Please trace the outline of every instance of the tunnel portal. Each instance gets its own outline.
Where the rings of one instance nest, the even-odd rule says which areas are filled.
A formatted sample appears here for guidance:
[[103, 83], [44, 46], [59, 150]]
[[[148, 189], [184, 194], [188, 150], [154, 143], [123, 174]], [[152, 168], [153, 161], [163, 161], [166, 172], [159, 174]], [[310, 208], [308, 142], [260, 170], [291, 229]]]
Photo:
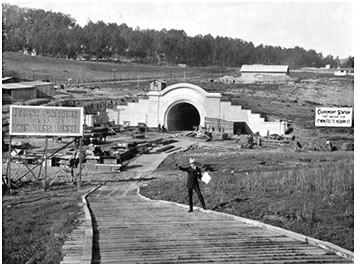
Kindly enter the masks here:
[[169, 109], [167, 116], [167, 126], [169, 131], [192, 130], [194, 129], [194, 126], [199, 126], [200, 124], [200, 115], [197, 109], [192, 105], [188, 103], [184, 102], [175, 105]]

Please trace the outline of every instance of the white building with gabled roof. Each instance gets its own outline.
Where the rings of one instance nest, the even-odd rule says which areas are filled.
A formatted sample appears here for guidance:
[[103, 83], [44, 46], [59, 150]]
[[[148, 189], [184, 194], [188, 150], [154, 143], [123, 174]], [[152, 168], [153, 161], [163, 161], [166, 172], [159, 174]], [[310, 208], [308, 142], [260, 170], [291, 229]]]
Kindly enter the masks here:
[[266, 65], [256, 64], [254, 65], [242, 65], [240, 72], [241, 72], [241, 77], [246, 78], [255, 78], [261, 76], [284, 76], [289, 74], [289, 66], [287, 65]]

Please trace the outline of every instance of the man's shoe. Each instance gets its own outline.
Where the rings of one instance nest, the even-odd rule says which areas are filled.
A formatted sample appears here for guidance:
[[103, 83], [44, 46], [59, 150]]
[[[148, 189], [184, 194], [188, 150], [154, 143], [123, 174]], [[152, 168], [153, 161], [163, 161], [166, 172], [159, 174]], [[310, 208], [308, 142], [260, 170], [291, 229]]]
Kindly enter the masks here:
[[193, 212], [193, 210], [189, 210], [188, 212], [191, 213], [189, 212]]

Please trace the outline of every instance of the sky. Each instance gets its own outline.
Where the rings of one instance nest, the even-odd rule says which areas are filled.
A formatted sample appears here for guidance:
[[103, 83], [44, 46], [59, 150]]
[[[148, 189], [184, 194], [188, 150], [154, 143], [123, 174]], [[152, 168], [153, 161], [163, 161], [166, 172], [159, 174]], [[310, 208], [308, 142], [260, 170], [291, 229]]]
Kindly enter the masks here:
[[250, 42], [257, 46], [261, 44], [265, 45], [278, 46], [285, 48], [301, 47], [307, 50], [312, 49], [324, 56], [331, 55], [335, 57], [346, 58], [350, 56], [354, 56], [353, 15], [355, 8], [355, 1], [275, 1], [269, 1], [255, 2], [235, 0], [231, 1], [225, 0], [191, 1], [187, 0], [177, 1], [120, 1], [104, 0], [100, 1], [68, 0], [25, 0], [21, 1], [11, 0], [2, 0], [3, 3], [9, 3], [24, 7], [42, 9], [47, 11], [60, 12], [72, 16], [80, 26], [84, 26], [89, 21], [97, 22], [101, 20], [107, 23], [125, 24], [133, 28], [160, 30], [164, 28], [168, 30], [172, 29], [183, 30], [190, 36], [210, 34], [214, 37], [219, 36], [237, 38]]

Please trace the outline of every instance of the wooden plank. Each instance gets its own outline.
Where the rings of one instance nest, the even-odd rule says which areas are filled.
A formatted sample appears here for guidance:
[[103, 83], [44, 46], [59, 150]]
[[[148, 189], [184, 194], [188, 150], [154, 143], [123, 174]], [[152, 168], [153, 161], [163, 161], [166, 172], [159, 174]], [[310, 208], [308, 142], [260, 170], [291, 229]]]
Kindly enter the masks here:
[[[244, 254], [244, 256], [237, 254], [227, 254], [215, 256], [214, 254], [206, 254], [192, 253], [192, 259], [196, 259], [198, 263], [204, 260], [211, 260], [215, 262], [225, 261], [229, 260], [234, 261], [240, 263], [245, 260], [254, 262], [259, 261], [276, 261], [285, 260], [292, 261], [292, 263], [297, 263], [303, 260], [311, 261], [316, 263], [329, 261], [339, 263], [346, 263], [345, 261], [341, 261], [336, 258], [332, 257], [327, 258], [323, 256], [320, 260], [318, 256], [301, 257], [296, 255], [294, 256], [288, 256], [280, 254], [270, 254], [267, 256], [263, 256], [260, 254], [253, 254], [253, 256], [249, 256], [248, 254]], [[151, 256], [146, 255], [132, 256], [127, 255], [125, 256], [118, 255], [101, 257], [101, 261], [111, 260], [117, 258], [118, 258], [118, 262], [129, 260], [137, 262], [145, 262], [149, 263], [152, 261], [158, 261], [160, 260], [167, 263], [171, 263], [171, 261], [189, 260], [189, 253], [185, 254], [174, 254], [173, 256], [169, 256], [164, 254], [158, 254]]]
[[258, 246], [248, 247], [247, 245], [237, 246], [238, 245], [227, 246], [226, 244], [220, 245], [216, 245], [216, 242], [211, 245], [207, 245], [210, 247], [204, 247], [204, 245], [186, 245], [180, 244], [176, 246], [163, 245], [145, 245], [141, 248], [137, 246], [127, 245], [124, 246], [120, 245], [108, 245], [100, 244], [101, 250], [105, 251], [109, 253], [113, 252], [117, 254], [126, 253], [129, 251], [144, 252], [159, 252], [180, 253], [185, 250], [186, 251], [191, 250], [200, 251], [198, 250], [205, 251], [227, 252], [238, 253], [264, 253], [271, 252], [271, 254], [281, 253], [288, 252], [294, 254], [312, 255], [316, 254], [319, 255], [319, 254], [323, 255], [328, 254], [326, 251], [317, 249], [310, 249], [291, 247], [280, 247], [276, 245], [270, 246]]
[[75, 263], [77, 264], [82, 263], [86, 263], [90, 264], [92, 259], [93, 239], [93, 231], [91, 215], [87, 205], [86, 196], [101, 186], [99, 186], [92, 189], [83, 195], [82, 198], [83, 213], [79, 219], [80, 223], [78, 227], [72, 231], [65, 241], [62, 250], [65, 255], [61, 263]]
[[174, 235], [174, 233], [160, 234], [149, 234], [147, 233], [143, 235], [134, 235], [134, 233], [128, 234], [123, 234], [123, 231], [121, 235], [114, 233], [100, 232], [102, 236], [95, 236], [94, 239], [100, 241], [110, 241], [108, 240], [117, 241], [122, 241], [122, 243], [136, 241], [154, 241], [158, 242], [185, 241], [199, 239], [209, 241], [217, 241], [221, 242], [224, 241], [228, 242], [235, 241], [239, 243], [244, 242], [253, 242], [258, 243], [261, 241], [266, 242], [278, 242], [282, 244], [294, 242], [295, 243], [299, 243], [290, 238], [283, 236], [271, 236], [273, 235], [265, 236], [239, 236], [219, 234], [215, 235], [199, 235], [194, 238], [194, 234], [189, 233], [185, 233]]
[[[114, 247], [110, 248], [101, 246], [104, 248], [102, 250], [107, 252], [103, 256], [114, 254], [119, 255], [126, 255], [130, 253], [145, 255], [146, 254], [180, 254], [184, 252], [187, 253], [190, 251], [196, 252], [200, 252], [202, 254], [210, 253], [223, 254], [238, 254], [245, 255], [247, 254], [254, 255], [258, 254], [263, 255], [272, 255], [272, 256], [280, 254], [296, 255], [301, 256], [311, 256], [326, 255], [327, 253], [323, 251], [316, 250], [311, 252], [311, 254], [303, 250], [288, 249], [285, 247], [280, 248], [276, 246], [259, 248], [255, 247], [247, 249], [246, 246], [240, 248], [235, 246], [231, 247], [223, 246], [212, 246], [207, 248], [203, 247], [195, 246], [181, 246], [175, 247], [155, 247], [151, 249], [145, 248], [141, 249], [132, 247], [131, 248], [121, 247]], [[335, 257], [339, 259], [338, 257], [332, 254]]]
[[346, 263], [346, 261], [340, 261], [336, 258], [328, 258], [324, 257], [321, 259], [313, 257], [306, 258], [290, 257], [248, 257], [234, 256], [228, 255], [225, 257], [215, 257], [211, 256], [207, 257], [204, 257], [200, 255], [196, 256], [196, 254], [192, 255], [186, 254], [188, 255], [180, 255], [166, 258], [158, 256], [156, 257], [145, 257], [141, 256], [137, 257], [127, 257], [119, 258], [118, 256], [108, 257], [101, 258], [98, 262], [101, 263], [149, 263], [153, 264], [160, 263], [240, 263], [245, 264], [263, 263], [261, 264], [270, 263], [276, 263], [274, 264], [284, 263], [288, 264], [289, 263]]
[[121, 171], [119, 170], [124, 166], [120, 164], [95, 164], [95, 166], [96, 170], [101, 169], [110, 169], [110, 171], [117, 170]]
[[238, 260], [245, 259], [249, 260], [250, 259], [254, 261], [257, 260], [279, 260], [283, 259], [296, 261], [305, 259], [310, 260], [323, 260], [342, 261], [336, 256], [332, 256], [322, 255], [321, 258], [316, 254], [312, 255], [306, 255], [290, 253], [282, 252], [275, 253], [271, 252], [266, 253], [264, 252], [260, 253], [231, 252], [201, 252], [197, 252], [194, 250], [188, 250], [190, 251], [176, 252], [178, 253], [160, 252], [154, 253], [146, 252], [148, 253], [142, 252], [110, 253], [106, 252], [100, 257], [105, 260], [108, 258], [113, 258], [115, 257], [127, 259], [150, 260], [159, 260], [159, 258], [166, 260], [171, 260], [175, 259], [191, 257], [198, 257], [198, 259], [204, 259], [208, 258], [214, 260], [225, 259], [233, 257]]

